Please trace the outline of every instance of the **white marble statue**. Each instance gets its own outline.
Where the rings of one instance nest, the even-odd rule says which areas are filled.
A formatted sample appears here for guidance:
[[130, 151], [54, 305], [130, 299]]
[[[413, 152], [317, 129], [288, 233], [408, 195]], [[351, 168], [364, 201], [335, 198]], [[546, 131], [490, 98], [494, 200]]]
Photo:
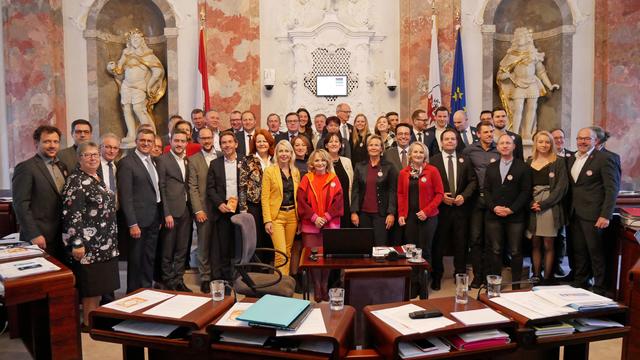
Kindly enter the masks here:
[[522, 27], [515, 29], [511, 45], [504, 57], [500, 62], [496, 78], [501, 101], [511, 120], [510, 130], [521, 134], [524, 140], [531, 140], [537, 126], [536, 116], [538, 97], [547, 95], [547, 88], [552, 91], [561, 88], [556, 84], [552, 84], [547, 74], [543, 63], [545, 54], [537, 50], [533, 42], [532, 34], [529, 29]]
[[114, 78], [119, 87], [122, 107], [127, 132], [122, 141], [122, 148], [132, 147], [135, 142], [136, 130], [136, 117], [140, 124], [150, 124], [155, 131], [155, 124], [152, 113], [153, 107], [162, 97], [165, 93], [166, 87], [165, 71], [160, 61], [146, 44], [143, 33], [138, 28], [126, 33], [126, 45], [118, 62], [110, 61], [107, 65], [107, 70]]

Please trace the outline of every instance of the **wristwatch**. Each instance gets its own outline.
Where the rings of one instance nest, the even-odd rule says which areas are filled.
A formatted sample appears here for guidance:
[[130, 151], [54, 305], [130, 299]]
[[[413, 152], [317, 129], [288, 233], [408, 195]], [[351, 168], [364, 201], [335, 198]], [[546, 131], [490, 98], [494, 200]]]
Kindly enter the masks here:
[[84, 246], [83, 242], [79, 239], [77, 239], [72, 242], [72, 248], [75, 249], [84, 247]]

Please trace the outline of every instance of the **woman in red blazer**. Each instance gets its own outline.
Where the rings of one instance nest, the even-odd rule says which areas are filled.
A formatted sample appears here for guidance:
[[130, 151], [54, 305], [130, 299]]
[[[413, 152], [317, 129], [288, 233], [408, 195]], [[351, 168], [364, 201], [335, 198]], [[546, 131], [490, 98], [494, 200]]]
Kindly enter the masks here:
[[404, 243], [415, 243], [422, 251], [422, 255], [427, 261], [431, 261], [431, 245], [437, 226], [438, 207], [443, 198], [444, 192], [441, 178], [437, 169], [428, 163], [429, 151], [423, 143], [416, 141], [409, 146], [409, 165], [400, 171], [397, 184], [398, 198], [398, 222], [400, 226], [404, 226]]

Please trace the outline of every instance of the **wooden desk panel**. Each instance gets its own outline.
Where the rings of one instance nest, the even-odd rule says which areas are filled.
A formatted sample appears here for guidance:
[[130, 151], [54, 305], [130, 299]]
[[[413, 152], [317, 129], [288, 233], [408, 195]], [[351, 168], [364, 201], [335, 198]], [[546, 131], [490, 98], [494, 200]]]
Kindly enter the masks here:
[[17, 222], [14, 211], [13, 212], [12, 202], [8, 201], [0, 201], [0, 238], [12, 233], [18, 232]]

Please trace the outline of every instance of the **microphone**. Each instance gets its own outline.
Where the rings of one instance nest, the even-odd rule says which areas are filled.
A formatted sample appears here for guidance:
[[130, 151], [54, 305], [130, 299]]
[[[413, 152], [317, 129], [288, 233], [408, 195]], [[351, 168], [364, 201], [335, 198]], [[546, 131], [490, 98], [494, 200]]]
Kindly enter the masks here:
[[[537, 278], [530, 278], [530, 279], [518, 281], [509, 282], [500, 284], [501, 288], [504, 286], [516, 285], [525, 284], [531, 284], [533, 287], [541, 281]], [[488, 292], [487, 284], [484, 281], [478, 290], [478, 291], [476, 299], [479, 300], [480, 298], [481, 293], [483, 289], [487, 292]]]

